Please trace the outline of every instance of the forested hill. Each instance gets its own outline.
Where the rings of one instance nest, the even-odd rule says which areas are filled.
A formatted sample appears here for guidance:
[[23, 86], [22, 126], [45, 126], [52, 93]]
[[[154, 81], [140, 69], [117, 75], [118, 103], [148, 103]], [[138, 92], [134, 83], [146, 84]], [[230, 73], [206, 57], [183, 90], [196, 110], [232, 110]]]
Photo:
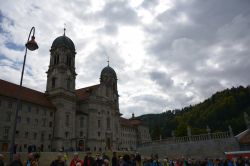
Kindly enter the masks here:
[[241, 86], [236, 88], [227, 89], [223, 91], [215, 93], [212, 97], [196, 105], [183, 108], [179, 110], [171, 110], [158, 114], [148, 114], [137, 117], [142, 120], [149, 126], [150, 132], [152, 139], [159, 139], [161, 134], [163, 138], [166, 137], [171, 137], [172, 130], [176, 136], [183, 136], [187, 135], [187, 126], [190, 126], [192, 134], [198, 134], [205, 133], [208, 125], [212, 132], [223, 131], [228, 131], [228, 126], [231, 126], [234, 134], [238, 134], [246, 129], [244, 118], [244, 112], [247, 112], [250, 119], [250, 86], [246, 87]]

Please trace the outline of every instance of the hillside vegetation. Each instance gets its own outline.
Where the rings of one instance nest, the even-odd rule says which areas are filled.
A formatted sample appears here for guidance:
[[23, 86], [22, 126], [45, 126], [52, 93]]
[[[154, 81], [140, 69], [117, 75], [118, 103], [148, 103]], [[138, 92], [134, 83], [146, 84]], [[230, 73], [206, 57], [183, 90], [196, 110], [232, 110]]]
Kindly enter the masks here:
[[228, 89], [216, 93], [206, 100], [201, 103], [178, 110], [169, 110], [165, 112], [158, 114], [148, 114], [140, 116], [139, 118], [144, 121], [145, 124], [149, 126], [150, 132], [152, 139], [159, 139], [160, 135], [164, 138], [172, 136], [172, 132], [174, 131], [175, 136], [187, 136], [187, 126], [190, 126], [193, 135], [205, 133], [208, 125], [212, 132], [223, 131], [228, 131], [229, 124], [232, 128], [235, 135], [241, 132], [246, 129], [244, 118], [244, 112], [246, 112], [250, 115], [250, 86], [246, 87], [240, 87]]

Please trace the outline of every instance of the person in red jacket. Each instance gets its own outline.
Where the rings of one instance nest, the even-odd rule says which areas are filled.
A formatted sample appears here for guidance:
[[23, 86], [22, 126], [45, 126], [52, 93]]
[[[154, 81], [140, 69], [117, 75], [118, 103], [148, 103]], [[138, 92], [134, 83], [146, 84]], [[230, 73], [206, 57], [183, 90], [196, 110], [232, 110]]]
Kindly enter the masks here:
[[[83, 160], [80, 160], [79, 157], [78, 153], [74, 153], [74, 158], [71, 160], [70, 166], [78, 166], [78, 165], [83, 166]], [[80, 164], [79, 164], [80, 163]], [[80, 164], [81, 164], [81, 165]]]

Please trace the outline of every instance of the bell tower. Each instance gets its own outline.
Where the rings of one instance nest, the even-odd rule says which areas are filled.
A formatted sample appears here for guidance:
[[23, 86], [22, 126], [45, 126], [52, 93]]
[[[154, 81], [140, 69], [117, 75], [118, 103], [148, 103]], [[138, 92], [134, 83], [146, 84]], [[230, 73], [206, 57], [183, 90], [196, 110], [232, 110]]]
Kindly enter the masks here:
[[109, 64], [109, 60], [108, 62], [108, 66], [102, 69], [100, 77], [100, 86], [102, 90], [102, 95], [103, 99], [107, 104], [106, 108], [102, 108], [107, 110], [106, 111], [111, 112], [112, 113], [107, 115], [105, 115], [107, 116], [102, 118], [106, 118], [107, 124], [107, 128], [104, 135], [106, 136], [102, 139], [104, 139], [106, 143], [107, 149], [111, 149], [112, 146], [114, 149], [118, 149], [121, 139], [120, 141], [120, 136], [119, 131], [121, 130], [119, 127], [119, 120], [121, 115], [119, 111], [119, 98], [117, 86], [117, 76], [115, 71]]
[[75, 83], [76, 75], [77, 75], [75, 71], [75, 55], [76, 53], [74, 44], [71, 39], [66, 36], [64, 35], [57, 38], [56, 38], [52, 44], [50, 52], [50, 61], [49, 68], [47, 72], [47, 84], [46, 91], [50, 94], [56, 93], [59, 91], [63, 91], [66, 93], [74, 92], [75, 88]]
[[53, 144], [52, 149], [56, 150], [64, 148], [68, 148], [75, 147], [75, 144], [73, 138], [75, 138], [75, 118], [76, 106], [75, 83], [76, 76], [75, 67], [75, 55], [76, 55], [74, 43], [73, 44], [72, 40], [65, 35], [65, 28], [64, 30], [64, 34], [56, 38], [53, 42], [50, 51], [50, 61], [49, 68], [47, 72], [47, 80], [46, 93], [50, 99], [50, 100], [56, 108], [55, 118], [54, 125], [54, 131]]

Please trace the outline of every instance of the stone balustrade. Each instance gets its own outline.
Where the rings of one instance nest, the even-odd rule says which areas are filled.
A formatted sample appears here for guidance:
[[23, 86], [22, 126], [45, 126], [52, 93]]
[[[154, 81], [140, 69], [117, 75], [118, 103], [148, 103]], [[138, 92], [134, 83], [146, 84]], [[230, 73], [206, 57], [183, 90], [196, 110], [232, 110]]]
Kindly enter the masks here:
[[146, 142], [142, 144], [141, 143], [138, 147], [148, 146], [152, 145], [156, 145], [160, 143], [160, 144], [164, 143], [165, 144], [182, 143], [190, 142], [190, 141], [194, 142], [210, 140], [223, 139], [229, 138], [231, 137], [230, 132], [218, 132], [216, 133], [212, 133], [196, 135], [180, 137], [171, 137], [163, 139], [158, 140], [154, 140], [150, 142]]

